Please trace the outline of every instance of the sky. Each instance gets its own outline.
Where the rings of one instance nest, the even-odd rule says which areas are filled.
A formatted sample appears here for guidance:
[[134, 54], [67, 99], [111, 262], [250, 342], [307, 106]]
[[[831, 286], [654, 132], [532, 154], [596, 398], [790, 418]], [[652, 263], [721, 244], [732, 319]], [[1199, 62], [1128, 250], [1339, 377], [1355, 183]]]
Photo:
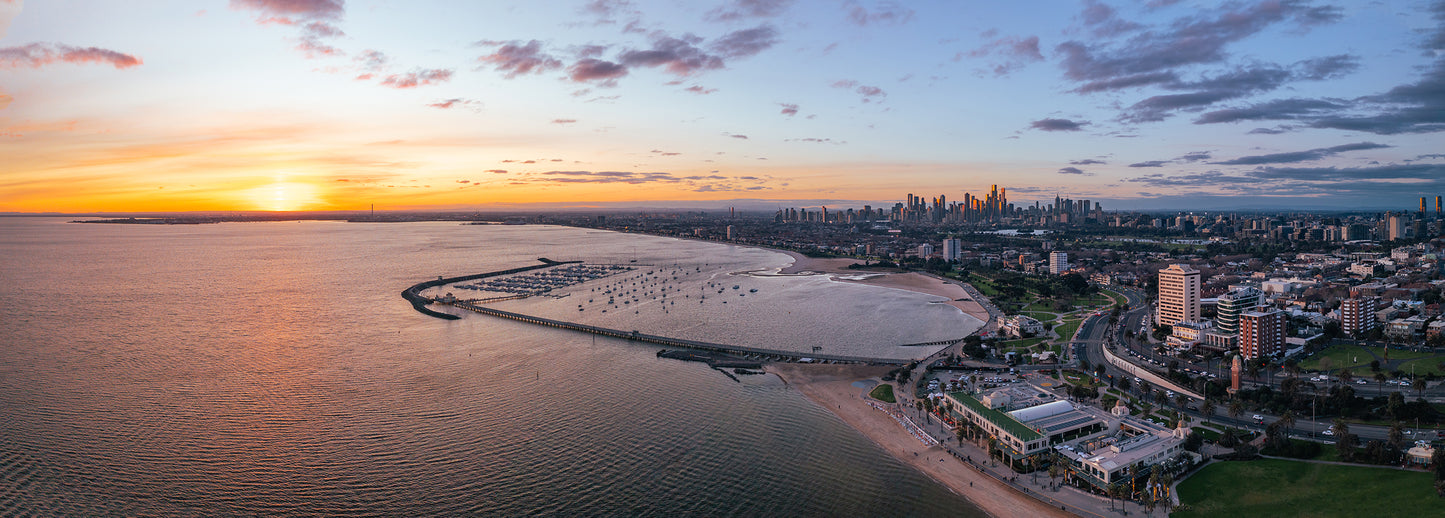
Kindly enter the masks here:
[[0, 1], [0, 212], [104, 212], [411, 209], [450, 210], [587, 207], [751, 208], [890, 205], [912, 194], [956, 200], [1000, 186], [1017, 205], [1061, 197], [1101, 201], [1107, 209], [1409, 209], [1445, 190], [1445, 0], [1348, 2], [1281, 1], [1193, 2], [1185, 0], [996, 2], [837, 0], [559, 0], [448, 2], [377, 0]]

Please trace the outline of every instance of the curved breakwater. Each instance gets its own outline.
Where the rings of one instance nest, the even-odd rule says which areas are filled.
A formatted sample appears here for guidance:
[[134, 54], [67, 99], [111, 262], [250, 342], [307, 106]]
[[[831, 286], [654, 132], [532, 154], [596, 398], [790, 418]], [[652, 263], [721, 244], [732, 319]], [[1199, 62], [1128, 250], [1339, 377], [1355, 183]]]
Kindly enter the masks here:
[[[900, 365], [909, 363], [912, 359], [887, 358], [809, 353], [750, 347], [676, 338], [644, 333], [635, 330], [626, 331], [578, 323], [532, 316], [485, 307], [462, 301], [444, 301], [430, 299], [420, 294], [422, 290], [451, 283], [523, 272], [564, 264], [577, 263], [582, 261], [557, 262], [542, 258], [543, 264], [466, 276], [439, 279], [416, 284], [401, 293], [420, 313], [451, 320], [461, 318], [456, 315], [435, 311], [425, 306], [432, 303], [444, 304], [482, 314], [538, 325], [583, 332], [610, 337], [669, 346], [722, 352], [758, 355], [781, 361], [828, 361], [832, 362]], [[933, 345], [951, 345], [960, 339], [906, 345], [912, 346]]]

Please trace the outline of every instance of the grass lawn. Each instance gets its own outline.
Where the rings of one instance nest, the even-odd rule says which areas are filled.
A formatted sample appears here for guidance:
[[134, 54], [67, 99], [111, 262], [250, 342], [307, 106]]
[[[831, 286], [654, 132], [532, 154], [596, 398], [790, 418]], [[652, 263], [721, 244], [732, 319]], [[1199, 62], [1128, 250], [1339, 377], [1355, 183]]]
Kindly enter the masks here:
[[1397, 368], [1402, 371], [1408, 373], [1412, 372], [1417, 375], [1427, 375], [1431, 373], [1438, 374], [1445, 374], [1439, 368], [1439, 364], [1443, 361], [1445, 361], [1445, 357], [1429, 357], [1410, 361], [1402, 364]]
[[1368, 366], [1374, 358], [1362, 346], [1343, 344], [1337, 344], [1317, 353], [1300, 363], [1301, 368], [1307, 370], [1319, 370], [1320, 359], [1331, 358], [1331, 371], [1337, 371], [1343, 368], [1355, 368], [1361, 366]]
[[1029, 311], [1020, 312], [1020, 313], [1040, 321], [1041, 322], [1052, 321], [1058, 319], [1058, 314], [1053, 312]]
[[1058, 326], [1055, 330], [1059, 336], [1061, 341], [1067, 341], [1071, 339], [1073, 335], [1080, 325], [1083, 319], [1066, 319], [1062, 325]]
[[1043, 303], [1038, 301], [1031, 303], [1023, 308], [1024, 311], [1037, 312], [1055, 312], [1051, 304]]
[[[1388, 356], [1389, 360], [1407, 360], [1425, 358], [1439, 358], [1445, 361], [1445, 357], [1439, 357], [1436, 353], [1428, 352], [1418, 352], [1393, 349], [1388, 349]], [[1386, 349], [1375, 347], [1371, 348], [1374, 353], [1382, 358], [1386, 356]]]
[[884, 383], [875, 387], [869, 394], [870, 397], [888, 403], [895, 403], [896, 399], [894, 395], [892, 385]]
[[1431, 473], [1374, 468], [1318, 464], [1294, 461], [1266, 459], [1246, 462], [1221, 462], [1207, 466], [1179, 485], [1178, 494], [1185, 508], [1173, 513], [1172, 517], [1264, 516], [1355, 517], [1417, 517], [1438, 515], [1442, 500], [1434, 492]]
[[976, 273], [972, 273], [970, 283], [982, 294], [990, 298], [999, 296], [1000, 293], [991, 280]]
[[1047, 337], [1034, 337], [1001, 342], [999, 343], [1000, 351], [1019, 350], [1024, 350], [1047, 340]]

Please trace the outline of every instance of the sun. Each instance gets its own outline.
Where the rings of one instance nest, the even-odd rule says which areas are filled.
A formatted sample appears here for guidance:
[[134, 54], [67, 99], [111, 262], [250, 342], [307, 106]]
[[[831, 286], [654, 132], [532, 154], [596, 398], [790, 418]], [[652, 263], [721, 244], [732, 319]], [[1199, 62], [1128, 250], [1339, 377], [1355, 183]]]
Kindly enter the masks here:
[[319, 189], [313, 184], [289, 180], [285, 174], [276, 174], [273, 182], [258, 187], [251, 190], [250, 197], [255, 206], [262, 210], [275, 211], [290, 211], [303, 210], [317, 206], [320, 202], [319, 195]]

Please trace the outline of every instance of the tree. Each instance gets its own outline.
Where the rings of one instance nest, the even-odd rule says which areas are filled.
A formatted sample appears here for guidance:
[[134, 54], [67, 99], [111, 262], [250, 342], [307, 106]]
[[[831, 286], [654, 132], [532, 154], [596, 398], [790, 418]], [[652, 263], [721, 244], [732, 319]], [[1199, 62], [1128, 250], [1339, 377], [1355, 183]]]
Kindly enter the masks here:
[[1352, 372], [1348, 368], [1341, 371], [1338, 376], [1341, 383], [1346, 384], [1351, 383], [1354, 379]]
[[1283, 425], [1287, 429], [1293, 427], [1296, 423], [1296, 417], [1291, 410], [1286, 410], [1280, 417], [1277, 421]]
[[1214, 413], [1216, 409], [1216, 405], [1212, 399], [1206, 399], [1201, 405], [1201, 411], [1206, 424], [1209, 424], [1209, 419]]
[[1420, 378], [1416, 378], [1412, 384], [1412, 388], [1417, 391], [1417, 397], [1422, 396], [1423, 392], [1427, 385], [1426, 379]]
[[1403, 427], [1398, 421], [1389, 428], [1387, 435], [1387, 441], [1390, 446], [1395, 449], [1402, 449], [1404, 442]]
[[1238, 419], [1244, 412], [1244, 408], [1242, 403], [1239, 399], [1235, 398], [1230, 400], [1227, 410], [1228, 414], [1234, 419]]
[[1057, 459], [1049, 466], [1048, 473], [1050, 478], [1051, 488], [1055, 488], [1056, 479], [1060, 476], [1062, 469]]
[[[1383, 392], [1383, 383], [1387, 378], [1386, 374], [1382, 372], [1378, 372], [1378, 368], [1373, 378], [1377, 381], [1377, 392]], [[1378, 361], [1376, 359], [1376, 364]]]

